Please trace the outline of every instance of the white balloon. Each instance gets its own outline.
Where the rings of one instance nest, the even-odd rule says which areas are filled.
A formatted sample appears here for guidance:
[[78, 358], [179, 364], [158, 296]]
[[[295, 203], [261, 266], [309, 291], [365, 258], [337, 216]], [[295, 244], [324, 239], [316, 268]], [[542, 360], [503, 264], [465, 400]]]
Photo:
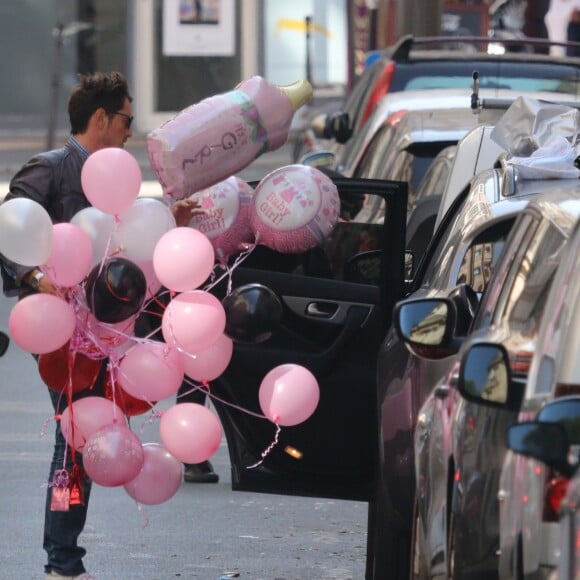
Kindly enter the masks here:
[[133, 261], [151, 261], [157, 241], [168, 231], [176, 227], [175, 219], [169, 207], [161, 201], [153, 198], [138, 198], [129, 209], [119, 215], [119, 225], [113, 236], [113, 245], [121, 251], [124, 256]]
[[115, 225], [115, 220], [113, 216], [94, 207], [90, 206], [81, 210], [75, 214], [71, 220], [72, 224], [76, 225], [86, 232], [90, 239], [93, 250], [93, 257], [91, 267], [100, 262], [115, 249], [112, 240], [107, 252], [107, 246], [112, 235]]
[[47, 211], [39, 203], [27, 198], [14, 198], [0, 204], [0, 252], [8, 259], [25, 266], [35, 266], [44, 263], [50, 255], [52, 246], [53, 226], [51, 219]]

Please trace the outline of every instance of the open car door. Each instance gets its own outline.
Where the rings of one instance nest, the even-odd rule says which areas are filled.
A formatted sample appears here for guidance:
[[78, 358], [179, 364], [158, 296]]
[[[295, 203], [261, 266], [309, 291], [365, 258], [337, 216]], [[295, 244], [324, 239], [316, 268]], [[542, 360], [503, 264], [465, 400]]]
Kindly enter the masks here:
[[[342, 219], [321, 246], [300, 254], [283, 254], [258, 245], [243, 262], [232, 271], [231, 289], [254, 282], [264, 285], [276, 294], [283, 306], [282, 322], [267, 341], [255, 343], [235, 341], [232, 359], [226, 371], [211, 384], [211, 392], [224, 402], [213, 399], [227, 438], [232, 469], [233, 490], [369, 501], [373, 493], [378, 460], [378, 424], [376, 358], [380, 344], [390, 323], [394, 303], [402, 297], [404, 285], [404, 251], [407, 193], [407, 184], [387, 181], [336, 178], [341, 204]], [[316, 376], [320, 391], [320, 399], [314, 414], [301, 424], [280, 428], [263, 416], [259, 403], [259, 387], [265, 375], [276, 366], [289, 363], [304, 366]], [[382, 223], [368, 223], [364, 220], [366, 204], [374, 204], [377, 196], [383, 200], [386, 211]], [[227, 290], [223, 284], [211, 291], [222, 298]]]

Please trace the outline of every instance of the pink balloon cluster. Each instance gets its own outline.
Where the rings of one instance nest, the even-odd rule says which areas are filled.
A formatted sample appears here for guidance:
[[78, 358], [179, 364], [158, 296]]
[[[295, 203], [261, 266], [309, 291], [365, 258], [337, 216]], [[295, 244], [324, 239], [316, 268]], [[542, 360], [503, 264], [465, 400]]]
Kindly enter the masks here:
[[[15, 262], [40, 268], [58, 289], [58, 295], [33, 294], [19, 301], [10, 312], [9, 328], [15, 343], [28, 352], [51, 355], [68, 344], [71, 354], [80, 353], [91, 359], [107, 359], [110, 397], [85, 396], [70, 403], [59, 418], [63, 436], [73, 449], [81, 453], [87, 474], [98, 484], [108, 487], [122, 486], [134, 500], [150, 505], [161, 503], [176, 494], [182, 478], [182, 462], [197, 463], [209, 459], [218, 448], [224, 435], [217, 415], [204, 406], [179, 402], [161, 414], [159, 425], [161, 444], [143, 443], [131, 429], [120, 404], [127, 396], [148, 408], [175, 395], [184, 381], [206, 385], [226, 371], [233, 355], [234, 341], [226, 333], [226, 314], [222, 302], [202, 286], [211, 280], [217, 260], [222, 267], [244, 244], [259, 243], [282, 252], [303, 252], [321, 243], [338, 221], [339, 196], [331, 180], [314, 168], [296, 165], [274, 171], [263, 179], [255, 190], [237, 177], [230, 177], [194, 195], [204, 213], [193, 217], [188, 227], [177, 227], [170, 208], [160, 200], [137, 198], [141, 181], [140, 165], [123, 149], [106, 148], [89, 156], [81, 173], [82, 188], [92, 205], [76, 214], [70, 223], [52, 224], [44, 208], [32, 200], [12, 200], [0, 206], [0, 251]], [[114, 256], [133, 263], [144, 274], [150, 299], [164, 286], [171, 298], [158, 320], [163, 342], [135, 336], [135, 321], [140, 313], [124, 314], [125, 319], [101, 322], [83, 289], [94, 272], [101, 273]], [[274, 368], [264, 378], [257, 393], [264, 417], [279, 426], [293, 426], [306, 420], [315, 412], [320, 396], [315, 376], [302, 366], [289, 364]]]

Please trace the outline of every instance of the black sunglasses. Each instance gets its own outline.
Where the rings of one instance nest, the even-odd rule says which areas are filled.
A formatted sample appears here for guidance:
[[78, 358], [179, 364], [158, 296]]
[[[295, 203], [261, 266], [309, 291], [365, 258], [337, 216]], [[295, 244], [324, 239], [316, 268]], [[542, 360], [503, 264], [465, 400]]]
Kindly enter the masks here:
[[121, 112], [114, 112], [113, 115], [117, 115], [122, 116], [125, 120], [125, 125], [126, 129], [130, 129], [133, 121], [134, 117]]

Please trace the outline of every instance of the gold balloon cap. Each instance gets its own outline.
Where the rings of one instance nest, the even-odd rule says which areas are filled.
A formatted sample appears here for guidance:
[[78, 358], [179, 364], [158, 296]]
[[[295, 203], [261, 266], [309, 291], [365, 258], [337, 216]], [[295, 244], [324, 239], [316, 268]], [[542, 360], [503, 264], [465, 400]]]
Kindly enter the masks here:
[[295, 112], [297, 110], [303, 105], [313, 96], [313, 88], [310, 82], [304, 79], [302, 79], [290, 84], [292, 85], [277, 87], [288, 97]]

